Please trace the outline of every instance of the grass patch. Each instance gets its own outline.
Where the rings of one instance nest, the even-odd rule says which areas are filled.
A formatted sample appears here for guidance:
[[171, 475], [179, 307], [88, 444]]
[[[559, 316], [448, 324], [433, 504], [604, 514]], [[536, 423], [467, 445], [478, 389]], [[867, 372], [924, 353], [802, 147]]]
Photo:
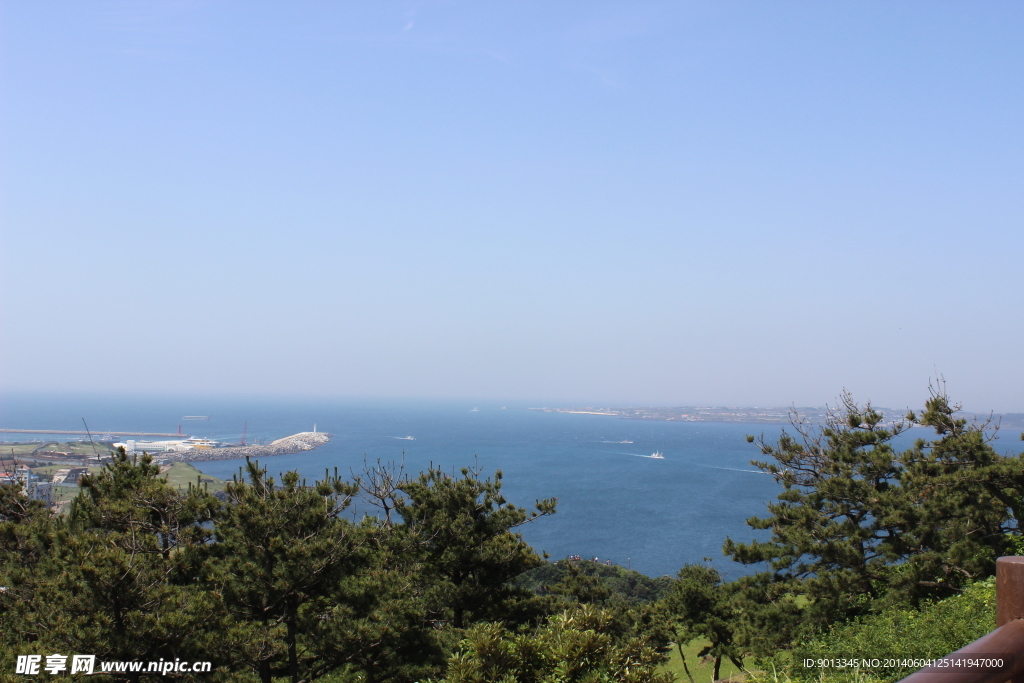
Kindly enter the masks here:
[[[698, 657], [698, 653], [710, 643], [704, 639], [696, 639], [682, 647], [686, 660], [686, 664], [696, 683], [712, 683], [714, 670], [713, 657], [703, 661]], [[677, 683], [689, 683], [678, 648], [673, 644], [668, 661], [658, 671], [675, 673]], [[736, 676], [745, 672], [740, 670], [727, 658], [723, 658], [720, 669], [719, 678], [727, 678]]]
[[108, 456], [112, 453], [112, 448], [106, 444], [97, 442], [95, 444], [95, 451], [92, 443], [86, 442], [79, 442], [75, 441], [56, 445], [48, 449], [65, 452], [69, 452], [76, 455], [82, 455], [93, 456], [98, 453], [101, 456]]
[[41, 442], [22, 442], [20, 443], [10, 443], [0, 444], [0, 457], [7, 459], [13, 457], [21, 459], [30, 454], [36, 450], [48, 450], [57, 445], [56, 442], [49, 442], [45, 443]]
[[[77, 465], [56, 464], [32, 468], [32, 472], [37, 475], [51, 477], [60, 469], [72, 469], [81, 467]], [[102, 466], [88, 466], [88, 472], [93, 475], [102, 469]]]
[[0, 457], [7, 458], [23, 458], [31, 454], [35, 451], [52, 451], [65, 452], [72, 456], [93, 456], [97, 453], [101, 456], [109, 456], [112, 450], [108, 444], [96, 442], [94, 451], [93, 443], [85, 442], [66, 442], [49, 441], [45, 442], [29, 442], [0, 444]]
[[70, 501], [78, 495], [80, 491], [79, 486], [69, 485], [55, 485], [52, 490], [52, 502], [56, 504], [66, 501]]
[[199, 482], [207, 485], [210, 493], [224, 492], [225, 486], [224, 481], [203, 473], [191, 464], [184, 462], [175, 462], [163, 473], [167, 478], [169, 485], [182, 490], [187, 488], [189, 484], [195, 484]]

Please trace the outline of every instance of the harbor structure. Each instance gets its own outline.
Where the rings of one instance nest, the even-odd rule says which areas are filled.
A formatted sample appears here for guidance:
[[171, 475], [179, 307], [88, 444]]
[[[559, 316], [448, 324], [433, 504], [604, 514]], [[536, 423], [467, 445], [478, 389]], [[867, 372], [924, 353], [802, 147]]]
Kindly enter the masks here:
[[195, 449], [205, 450], [217, 447], [219, 443], [208, 438], [192, 436], [186, 439], [161, 441], [139, 441], [130, 439], [123, 442], [113, 443], [114, 448], [124, 448], [127, 453], [145, 452], [149, 453], [172, 452], [183, 452]]

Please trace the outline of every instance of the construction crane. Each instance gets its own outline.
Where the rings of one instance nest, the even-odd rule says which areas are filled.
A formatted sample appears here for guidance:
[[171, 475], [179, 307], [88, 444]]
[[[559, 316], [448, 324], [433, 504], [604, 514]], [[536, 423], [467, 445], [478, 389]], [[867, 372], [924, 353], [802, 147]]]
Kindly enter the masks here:
[[241, 446], [245, 446], [246, 444], [247, 422], [248, 421], [245, 421], [243, 426], [243, 430], [240, 443]]
[[97, 450], [96, 446], [94, 442], [87, 424], [84, 417], [82, 418], [90, 443], [92, 446], [97, 463], [100, 462], [100, 457]]

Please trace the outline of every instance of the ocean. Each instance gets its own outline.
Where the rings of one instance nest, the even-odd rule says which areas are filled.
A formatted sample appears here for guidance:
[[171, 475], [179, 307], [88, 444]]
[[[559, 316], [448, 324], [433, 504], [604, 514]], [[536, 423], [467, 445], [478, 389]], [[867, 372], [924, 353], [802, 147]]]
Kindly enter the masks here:
[[[83, 416], [95, 436], [107, 430], [177, 432], [237, 443], [246, 423], [248, 443], [315, 429], [333, 434], [329, 444], [310, 452], [265, 459], [271, 475], [295, 469], [310, 481], [335, 468], [343, 475], [357, 476], [368, 463], [404, 463], [405, 471], [413, 475], [433, 465], [456, 473], [463, 467], [478, 467], [485, 477], [503, 471], [503, 491], [508, 501], [528, 509], [540, 498], [558, 498], [557, 513], [519, 527], [526, 541], [555, 560], [572, 554], [616, 563], [653, 576], [675, 574], [684, 564], [708, 561], [730, 579], [752, 571], [722, 556], [721, 547], [727, 536], [739, 541], [766, 537], [766, 532], [752, 530], [744, 520], [764, 514], [781, 487], [749, 463], [761, 457], [757, 446], [746, 442], [746, 434], [778, 436], [779, 425], [628, 420], [600, 415], [547, 413], [522, 405], [460, 402], [352, 401], [321, 399], [209, 399], [22, 395], [0, 397], [0, 428], [80, 430]], [[244, 460], [195, 462], [204, 473], [227, 479], [238, 473]], [[997, 442], [1017, 452], [1020, 444], [1016, 432]], [[8, 440], [39, 438], [35, 435], [7, 435]], [[208, 420], [181, 420], [185, 416], [209, 416]], [[373, 509], [356, 503], [356, 515]], [[925, 433], [914, 429], [906, 442]], [[649, 458], [657, 450], [665, 459]]]

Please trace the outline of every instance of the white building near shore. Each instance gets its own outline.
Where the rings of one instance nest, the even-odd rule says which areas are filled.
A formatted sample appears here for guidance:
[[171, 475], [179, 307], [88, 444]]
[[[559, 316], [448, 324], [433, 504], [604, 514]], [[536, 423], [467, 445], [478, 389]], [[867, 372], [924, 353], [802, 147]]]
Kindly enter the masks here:
[[209, 449], [217, 447], [220, 443], [206, 438], [193, 436], [182, 440], [152, 441], [143, 441], [129, 440], [112, 444], [116, 448], [124, 447], [127, 453], [134, 453], [143, 452], [150, 453], [173, 452], [182, 452], [197, 449]]

